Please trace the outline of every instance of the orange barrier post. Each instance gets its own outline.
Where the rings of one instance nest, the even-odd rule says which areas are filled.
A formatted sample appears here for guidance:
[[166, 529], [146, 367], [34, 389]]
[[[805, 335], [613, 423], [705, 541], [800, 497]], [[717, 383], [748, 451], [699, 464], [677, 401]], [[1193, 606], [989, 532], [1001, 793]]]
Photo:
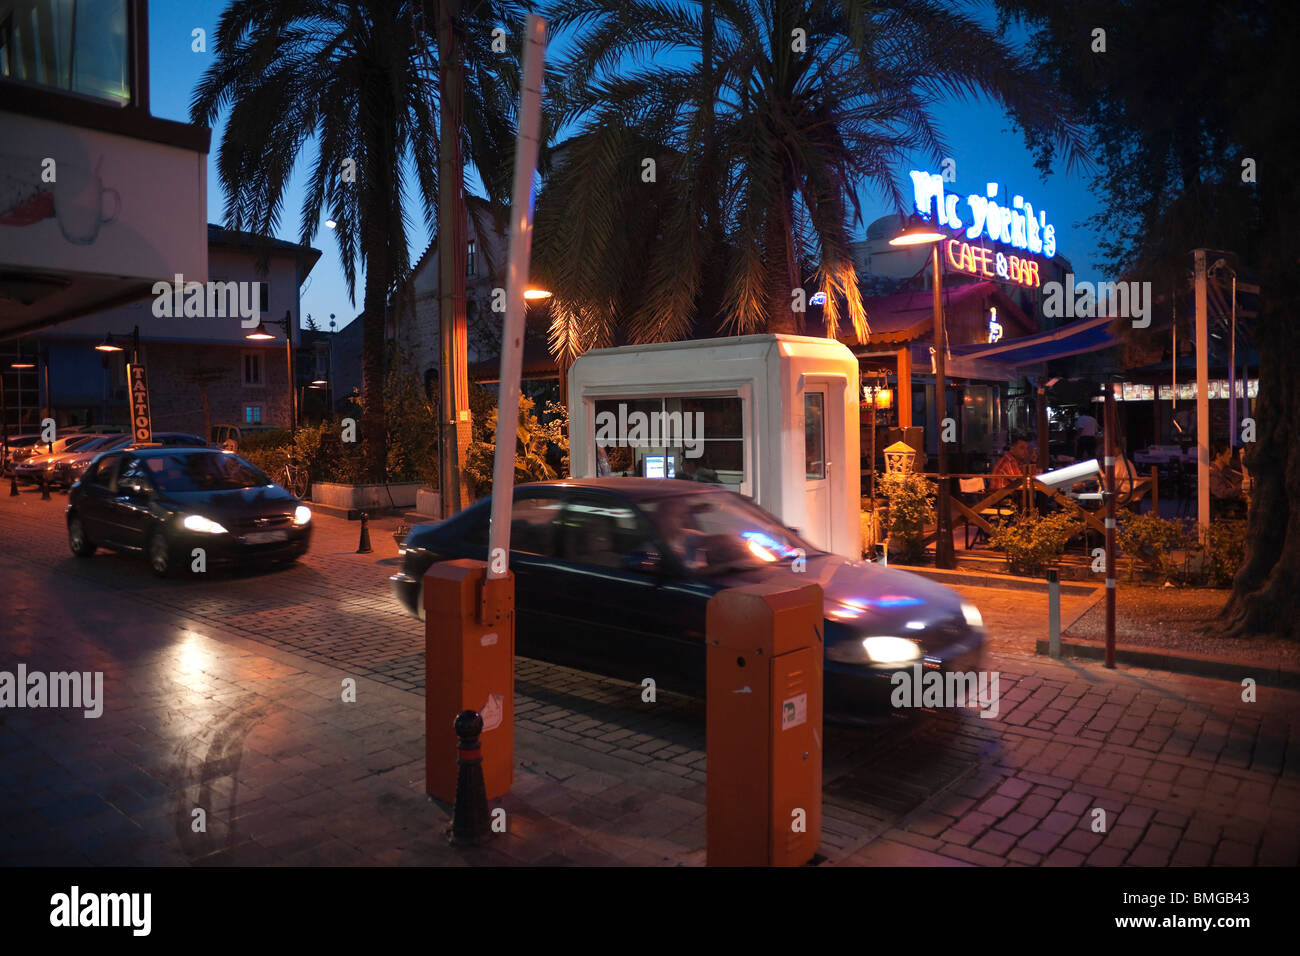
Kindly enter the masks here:
[[797, 866], [811, 861], [820, 843], [822, 808], [823, 594], [819, 585], [795, 586], [754, 585], [721, 591], [710, 600], [707, 609], [707, 864], [713, 866]]
[[461, 711], [478, 711], [483, 723], [481, 734], [482, 770], [488, 800], [508, 794], [513, 776], [514, 575], [488, 580], [486, 562], [462, 559], [432, 564], [424, 577], [426, 624], [426, 792], [445, 803], [455, 803], [458, 774], [457, 738], [447, 730]]

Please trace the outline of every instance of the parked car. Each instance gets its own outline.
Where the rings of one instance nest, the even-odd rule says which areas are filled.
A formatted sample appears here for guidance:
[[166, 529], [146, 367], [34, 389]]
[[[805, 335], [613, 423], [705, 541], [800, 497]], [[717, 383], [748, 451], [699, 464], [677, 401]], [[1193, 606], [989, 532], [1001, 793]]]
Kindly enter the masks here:
[[[84, 450], [64, 456], [55, 468], [54, 483], [70, 487], [77, 480], [97, 455], [101, 452], [134, 446], [133, 436], [129, 434], [104, 436], [106, 440], [95, 447], [85, 446]], [[163, 432], [153, 434], [153, 444], [165, 447], [189, 447], [200, 448], [209, 447], [207, 442], [195, 435], [187, 433]]]
[[64, 455], [86, 446], [99, 436], [85, 434], [72, 434], [59, 439], [52, 443], [40, 443], [34, 447], [38, 450], [13, 467], [17, 481], [24, 482], [40, 483], [43, 477], [49, 482], [53, 483], [56, 462]]
[[214, 446], [231, 451], [238, 451], [246, 438], [254, 434], [275, 431], [284, 431], [280, 426], [265, 424], [247, 424], [243, 425], [227, 424], [219, 424], [211, 426], [211, 441]]
[[3, 460], [3, 474], [7, 476], [12, 473], [15, 464], [24, 460], [31, 455], [40, 451], [37, 446], [43, 444], [39, 433], [32, 434], [10, 435], [4, 445]]
[[[970, 672], [980, 669], [985, 635], [980, 613], [950, 589], [917, 575], [820, 551], [743, 496], [717, 487], [673, 479], [596, 478], [526, 484], [516, 487], [511, 520], [511, 569], [515, 577], [516, 643], [518, 654], [638, 682], [650, 676], [662, 687], [702, 696], [705, 685], [705, 618], [707, 601], [720, 589], [765, 581], [796, 585], [818, 582], [824, 590], [824, 708], [827, 719], [858, 723], [888, 713], [892, 674], [920, 663], [927, 670]], [[490, 506], [489, 498], [441, 523], [415, 525], [405, 539], [403, 570], [390, 579], [397, 597], [410, 613], [423, 617], [423, 575], [435, 561], [463, 558], [486, 559]]]
[[311, 510], [238, 455], [214, 449], [149, 447], [114, 450], [100, 454], [70, 491], [66, 517], [70, 548], [77, 557], [90, 557], [99, 546], [147, 556], [155, 575], [189, 572], [193, 548], [203, 548], [206, 564], [294, 561], [307, 551], [311, 535]]

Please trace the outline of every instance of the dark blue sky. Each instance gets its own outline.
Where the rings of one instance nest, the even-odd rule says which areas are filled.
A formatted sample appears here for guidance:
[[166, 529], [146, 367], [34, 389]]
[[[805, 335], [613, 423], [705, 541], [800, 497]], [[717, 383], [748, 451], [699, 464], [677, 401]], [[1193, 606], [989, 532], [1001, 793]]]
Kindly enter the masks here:
[[[1010, 132], [1011, 122], [1004, 112], [988, 100], [970, 101], [955, 99], [936, 112], [957, 167], [957, 182], [950, 187], [963, 195], [983, 190], [986, 182], [995, 181], [1003, 187], [999, 194], [1020, 194], [1048, 214], [1048, 221], [1056, 225], [1059, 254], [1069, 258], [1079, 278], [1096, 280], [1101, 275], [1094, 262], [1098, 257], [1096, 235], [1081, 222], [1098, 209], [1084, 178], [1059, 170], [1042, 183], [1021, 137]], [[227, 0], [154, 0], [150, 4], [151, 104], [154, 115], [188, 122], [190, 96], [199, 79], [213, 60], [212, 35]], [[323, 254], [302, 294], [302, 314], [310, 314], [326, 329], [330, 313], [336, 313], [340, 328], [360, 311], [350, 302], [331, 231], [321, 225], [313, 243]], [[278, 238], [297, 241], [306, 161], [301, 161], [289, 188]], [[223, 224], [224, 197], [214, 168], [223, 119], [215, 130], [208, 165], [208, 219]], [[862, 193], [864, 223], [856, 231], [860, 236], [873, 219], [893, 211], [879, 195]], [[424, 251], [430, 239], [416, 215], [411, 221], [412, 260]], [[192, 29], [207, 30], [207, 53], [191, 52]], [[908, 170], [931, 167], [918, 156], [915, 164], [906, 164], [896, 171], [900, 184], [906, 186]], [[356, 289], [360, 296], [361, 275]]]

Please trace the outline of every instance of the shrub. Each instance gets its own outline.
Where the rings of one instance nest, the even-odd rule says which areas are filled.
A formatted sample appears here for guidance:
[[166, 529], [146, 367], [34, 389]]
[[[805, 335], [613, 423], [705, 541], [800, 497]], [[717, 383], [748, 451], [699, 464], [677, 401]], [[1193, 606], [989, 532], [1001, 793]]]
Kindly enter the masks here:
[[1195, 542], [1183, 523], [1176, 520], [1161, 518], [1153, 514], [1140, 515], [1130, 513], [1122, 519], [1116, 530], [1117, 543], [1121, 551], [1130, 557], [1129, 578], [1135, 577], [1139, 561], [1162, 575], [1169, 575], [1174, 571], [1175, 553], [1191, 546]]
[[1057, 562], [1070, 538], [1084, 530], [1084, 522], [1062, 510], [1044, 515], [1024, 514], [1010, 521], [998, 523], [990, 537], [990, 546], [1004, 551], [1007, 564], [1012, 573], [1029, 576], [1040, 576], [1048, 566]]
[[929, 481], [919, 474], [885, 474], [878, 477], [877, 487], [888, 502], [888, 517], [886, 525], [892, 552], [898, 554], [902, 560], [911, 563], [919, 561], [924, 552], [924, 528], [934, 521], [934, 490]]
[[1204, 568], [1206, 583], [1212, 587], [1230, 587], [1236, 574], [1244, 559], [1245, 520], [1221, 520], [1210, 523], [1205, 549]]
[[[516, 434], [515, 483], [557, 478], [557, 471], [548, 460], [552, 441], [562, 441], [564, 466], [568, 463], [567, 416], [544, 423], [534, 413], [534, 400], [521, 394]], [[493, 407], [484, 423], [484, 439], [473, 441], [466, 455], [465, 476], [474, 497], [480, 498], [490, 494], [493, 476], [497, 423], [497, 409]], [[553, 406], [548, 404], [547, 411], [552, 411]]]
[[273, 482], [278, 480], [287, 459], [287, 448], [281, 447], [265, 447], [261, 448], [242, 449], [236, 453], [244, 459], [268, 475]]
[[264, 431], [255, 431], [243, 435], [239, 444], [239, 454], [247, 458], [246, 452], [284, 447], [291, 441], [291, 432], [287, 429], [278, 428]]

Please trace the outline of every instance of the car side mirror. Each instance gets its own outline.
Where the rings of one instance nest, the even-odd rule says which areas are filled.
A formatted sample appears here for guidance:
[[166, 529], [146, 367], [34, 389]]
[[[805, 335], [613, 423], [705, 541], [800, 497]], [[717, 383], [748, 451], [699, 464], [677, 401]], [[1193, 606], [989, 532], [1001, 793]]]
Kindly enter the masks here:
[[662, 567], [660, 555], [656, 552], [643, 549], [639, 549], [630, 552], [624, 556], [624, 565], [627, 570], [650, 574], [657, 573]]

